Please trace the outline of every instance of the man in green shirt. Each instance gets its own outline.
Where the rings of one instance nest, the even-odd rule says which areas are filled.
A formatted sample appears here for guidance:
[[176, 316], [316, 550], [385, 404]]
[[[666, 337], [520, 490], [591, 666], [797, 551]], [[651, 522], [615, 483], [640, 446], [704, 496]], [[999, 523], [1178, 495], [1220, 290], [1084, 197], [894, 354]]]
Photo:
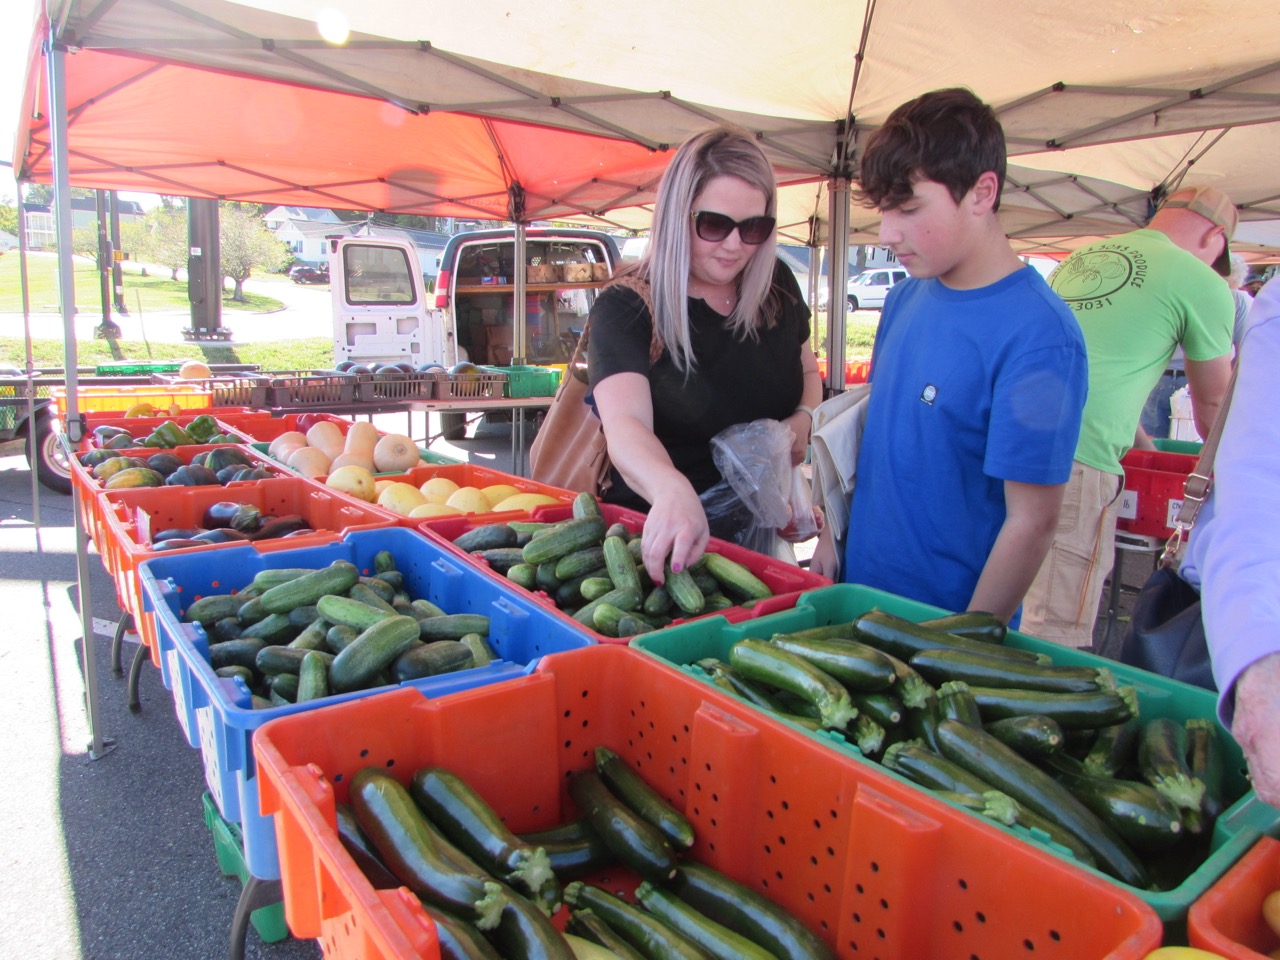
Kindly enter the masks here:
[[1230, 270], [1228, 244], [1238, 222], [1237, 209], [1226, 195], [1212, 186], [1175, 191], [1155, 214], [1148, 227], [1090, 245], [1073, 253], [1051, 274], [1050, 285], [1073, 310], [1084, 334], [1089, 365], [1089, 384], [1081, 431], [1053, 545], [1024, 601], [1022, 631], [1074, 647], [1089, 647], [1104, 582], [1113, 564], [1115, 522], [1124, 478], [1120, 460], [1134, 444], [1143, 405], [1178, 345], [1182, 345], [1197, 429], [1204, 437], [1216, 416], [1229, 380], [1234, 306], [1231, 292], [1223, 278]]

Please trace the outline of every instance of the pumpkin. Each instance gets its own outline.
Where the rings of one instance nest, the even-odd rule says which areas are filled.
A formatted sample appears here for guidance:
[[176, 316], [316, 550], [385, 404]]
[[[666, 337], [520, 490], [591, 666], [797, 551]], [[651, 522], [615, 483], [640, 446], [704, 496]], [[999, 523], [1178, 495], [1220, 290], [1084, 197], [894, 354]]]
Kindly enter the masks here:
[[200, 361], [192, 360], [188, 360], [181, 365], [178, 372], [178, 377], [182, 379], [208, 379], [212, 377], [212, 373], [210, 368], [207, 364]]
[[374, 449], [373, 460], [377, 472], [404, 473], [420, 463], [420, 456], [418, 448], [408, 436], [400, 434], [387, 434], [379, 439]]

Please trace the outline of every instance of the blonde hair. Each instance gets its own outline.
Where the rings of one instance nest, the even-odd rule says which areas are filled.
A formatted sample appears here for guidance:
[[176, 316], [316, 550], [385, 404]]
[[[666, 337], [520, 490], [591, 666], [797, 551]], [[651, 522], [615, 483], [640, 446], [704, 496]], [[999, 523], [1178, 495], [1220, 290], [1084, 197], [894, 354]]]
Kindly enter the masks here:
[[[771, 165], [749, 132], [736, 127], [720, 126], [692, 136], [681, 145], [659, 182], [648, 248], [635, 267], [635, 272], [650, 281], [654, 313], [653, 322], [659, 339], [678, 369], [688, 373], [694, 365], [687, 304], [693, 204], [710, 180], [723, 176], [735, 176], [762, 192], [766, 201], [764, 216], [776, 216], [776, 185]], [[776, 255], [776, 232], [756, 247], [738, 279], [738, 302], [729, 320], [729, 327], [737, 338], [755, 337], [761, 325], [774, 325], [774, 305], [769, 302]]]

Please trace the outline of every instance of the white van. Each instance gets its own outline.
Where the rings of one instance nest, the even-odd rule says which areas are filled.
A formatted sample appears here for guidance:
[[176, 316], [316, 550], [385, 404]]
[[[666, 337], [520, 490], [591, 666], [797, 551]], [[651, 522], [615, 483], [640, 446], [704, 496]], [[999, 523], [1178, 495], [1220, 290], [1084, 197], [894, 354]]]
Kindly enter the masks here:
[[882, 308], [887, 294], [894, 284], [907, 278], [908, 274], [904, 268], [867, 270], [850, 279], [847, 286], [848, 307], [850, 311], [871, 308]]

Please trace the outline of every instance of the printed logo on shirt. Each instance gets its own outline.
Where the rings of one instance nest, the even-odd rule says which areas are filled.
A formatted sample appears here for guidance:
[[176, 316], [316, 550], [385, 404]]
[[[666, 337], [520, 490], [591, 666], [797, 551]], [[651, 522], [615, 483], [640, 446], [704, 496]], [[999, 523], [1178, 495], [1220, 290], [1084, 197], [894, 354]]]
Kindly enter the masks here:
[[1110, 297], [1125, 287], [1142, 288], [1148, 267], [1145, 257], [1124, 244], [1116, 243], [1071, 256], [1052, 274], [1050, 286], [1077, 312], [1100, 308], [1110, 304]]
[[931, 384], [927, 384], [921, 394], [920, 400], [928, 405], [933, 405], [937, 396], [938, 391], [936, 386]]

